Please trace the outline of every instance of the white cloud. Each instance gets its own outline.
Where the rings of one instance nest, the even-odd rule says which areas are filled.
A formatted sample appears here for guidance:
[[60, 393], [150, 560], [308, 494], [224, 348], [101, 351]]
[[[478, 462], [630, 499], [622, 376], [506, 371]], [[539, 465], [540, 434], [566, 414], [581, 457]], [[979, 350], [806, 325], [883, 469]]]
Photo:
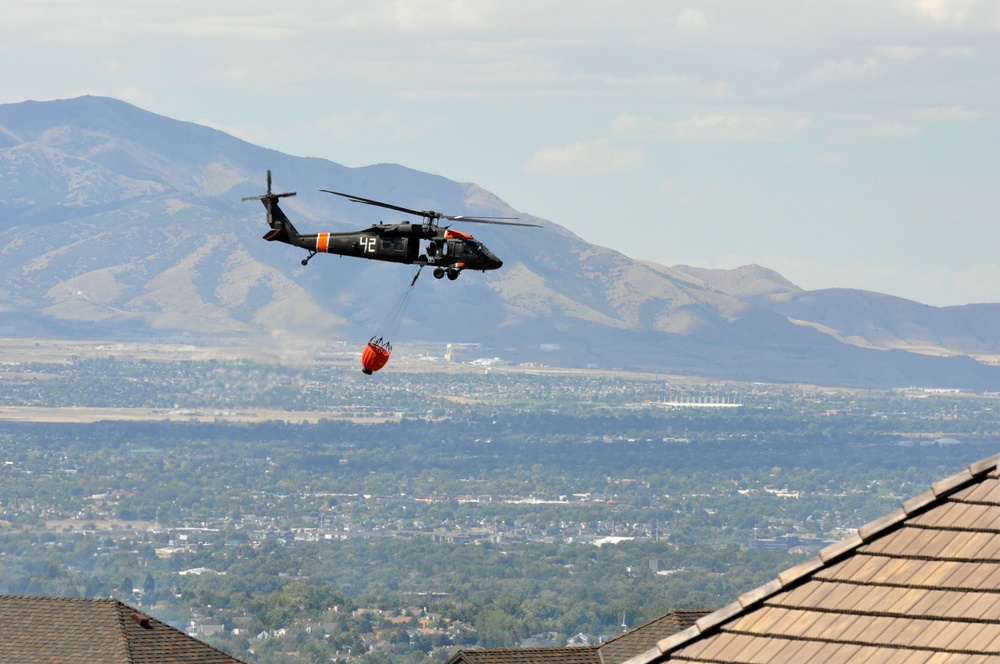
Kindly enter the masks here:
[[824, 62], [820, 66], [810, 73], [809, 78], [817, 82], [830, 83], [845, 82], [852, 82], [860, 79], [869, 78], [880, 70], [880, 60], [870, 57], [862, 59], [851, 59], [831, 60]]
[[700, 10], [689, 7], [679, 12], [676, 17], [675, 22], [678, 30], [682, 32], [697, 32], [705, 29], [708, 24], [708, 18], [706, 14]]
[[879, 53], [884, 56], [892, 59], [901, 60], [914, 60], [926, 54], [930, 50], [924, 47], [919, 47], [903, 45], [883, 45], [878, 48]]
[[883, 45], [878, 47], [878, 53], [890, 59], [903, 61], [912, 60], [927, 56], [948, 57], [969, 57], [974, 55], [974, 50], [970, 47], [953, 47], [941, 48], [923, 47], [903, 45]]
[[[720, 219], [751, 219], [764, 238], [800, 205], [800, 218], [878, 218], [912, 227], [914, 236], [934, 236], [942, 254], [975, 263], [996, 206], [997, 167], [987, 148], [998, 135], [1000, 0], [830, 0], [808, 4], [771, 0], [434, 0], [298, 0], [280, 6], [271, 0], [209, 0], [145, 3], [128, 0], [36, 0], [9, 3], [0, 26], [0, 66], [6, 74], [0, 102], [107, 93], [172, 117], [200, 119], [267, 147], [355, 164], [391, 161], [463, 181], [476, 180], [507, 199], [530, 198], [539, 173], [571, 175], [628, 173], [607, 179], [630, 194], [617, 212], [636, 225], [653, 205], [680, 208], [692, 227], [716, 229]], [[603, 228], [602, 196], [580, 191], [579, 182], [568, 177], [545, 188], [543, 204], [551, 218], [592, 219]], [[933, 260], [898, 250], [898, 242], [871, 257], [925, 266]], [[802, 242], [795, 255], [837, 262], [820, 243]], [[849, 283], [879, 289], [891, 280], [874, 269]], [[698, 240], [729, 251], [735, 240], [715, 231]], [[959, 216], [977, 222], [972, 232], [956, 233], [947, 220]], [[684, 168], [679, 155], [699, 164], [716, 158], [717, 168]], [[760, 159], [761, 169], [739, 169], [745, 156]], [[852, 195], [810, 199], [811, 192], [848, 192]], [[920, 195], [931, 203], [900, 207]], [[849, 265], [837, 279], [862, 272]]]
[[922, 129], [918, 124], [905, 122], [879, 122], [870, 125], [871, 136], [877, 138], [909, 138], [917, 136], [922, 133]]
[[735, 140], [739, 141], [760, 140], [773, 134], [776, 128], [773, 119], [762, 116], [753, 116], [738, 114], [708, 114], [694, 116], [675, 124], [675, 135], [678, 140]]
[[[48, 64], [27, 53], [1, 63], [9, 71], [29, 59], [40, 70], [66, 70], [65, 62], [85, 61], [96, 52], [133, 61], [132, 77], [175, 82], [185, 75], [211, 83], [221, 69], [256, 73], [222, 80], [220, 84], [254, 92], [278, 79], [295, 81], [296, 90], [312, 94], [318, 86], [362, 91], [377, 87], [413, 97], [418, 91], [442, 100], [452, 98], [583, 103], [606, 109], [625, 98], [636, 108], [683, 108], [685, 113], [707, 113], [712, 102], [723, 112], [747, 105], [790, 108], [802, 69], [814, 71], [816, 89], [808, 90], [811, 105], [863, 103], [823, 84], [853, 81], [879, 73], [878, 63], [901, 62], [943, 53], [941, 42], [972, 53], [967, 42], [979, 34], [997, 0], [905, 0], [901, 3], [875, 3], [851, 0], [799, 4], [764, 0], [665, 0], [627, 0], [616, 4], [591, 0], [548, 0], [541, 2], [486, 0], [372, 0], [362, 4], [339, 0], [298, 0], [287, 7], [257, 0], [247, 0], [235, 9], [231, 2], [136, 3], [132, 0], [104, 0], [100, 4], [48, 0], [13, 3], [0, 26], [0, 53], [16, 44], [53, 55]], [[934, 77], [894, 77], [893, 85], [917, 96], [935, 88], [958, 87], [954, 73], [941, 69]], [[948, 28], [945, 42], [914, 17], [966, 17], [963, 29]], [[970, 73], [990, 55], [980, 48], [967, 66], [953, 65]], [[252, 59], [275, 61], [275, 65], [249, 66]], [[965, 72], [966, 85], [983, 84]]]
[[642, 140], [713, 141], [772, 141], [786, 139], [801, 132], [810, 125], [804, 116], [778, 115], [743, 111], [731, 113], [713, 113], [693, 116], [687, 119], [669, 122], [632, 114], [622, 114], [616, 117], [612, 124], [612, 132], [615, 137]]
[[637, 150], [621, 150], [614, 147], [607, 138], [591, 142], [579, 142], [563, 147], [546, 148], [536, 153], [525, 165], [526, 170], [559, 175], [594, 175], [635, 170], [642, 166], [645, 160], [644, 152]]
[[612, 126], [612, 132], [614, 136], [622, 138], [648, 140], [666, 140], [675, 137], [675, 128], [673, 123], [642, 116], [630, 114], [621, 114], [614, 119]]
[[979, 120], [988, 117], [986, 113], [969, 110], [962, 106], [941, 106], [939, 107], [928, 107], [917, 109], [914, 113], [915, 117], [920, 120], [935, 121], [970, 121]]
[[922, 134], [921, 126], [916, 122], [888, 119], [882, 119], [874, 117], [854, 118], [847, 126], [835, 130], [829, 135], [832, 139], [852, 142], [873, 139], [913, 138]]
[[982, 25], [986, 22], [991, 22], [993, 28], [997, 28], [997, 20], [1000, 15], [1000, 8], [994, 0], [916, 0], [914, 7], [919, 14], [937, 23], [955, 27], [964, 26], [974, 22]]
[[393, 19], [399, 28], [409, 31], [431, 31], [436, 32], [462, 30], [480, 30], [491, 25], [491, 17], [495, 12], [495, 3], [484, 0], [397, 0], [394, 5]]

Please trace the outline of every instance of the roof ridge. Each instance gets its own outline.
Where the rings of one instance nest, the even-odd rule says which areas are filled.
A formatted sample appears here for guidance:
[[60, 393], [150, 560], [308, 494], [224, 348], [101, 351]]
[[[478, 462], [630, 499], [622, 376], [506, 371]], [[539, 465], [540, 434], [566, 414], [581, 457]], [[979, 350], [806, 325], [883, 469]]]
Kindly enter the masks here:
[[[197, 661], [238, 664], [242, 660], [148, 615], [145, 610], [112, 598], [53, 597], [23, 595], [0, 595], [0, 659], [7, 661], [29, 651], [47, 661], [102, 661], [111, 664], [137, 664], [154, 661], [180, 661], [164, 654], [178, 653], [184, 661]], [[59, 631], [53, 634], [54, 625]]]
[[134, 664], [132, 645], [126, 630], [124, 609], [128, 609], [132, 608], [115, 599], [115, 607], [117, 615], [118, 625], [118, 634], [121, 648], [123, 649], [125, 657], [123, 661], [129, 664]]
[[17, 594], [0, 594], [0, 599], [21, 599], [35, 601], [43, 600], [44, 601], [54, 601], [75, 602], [80, 603], [84, 602], [91, 603], [120, 603], [119, 600], [112, 598], [98, 598], [77, 597], [55, 596], [44, 596]]
[[676, 622], [681, 623], [680, 617], [686, 614], [700, 614], [705, 615], [711, 612], [704, 609], [672, 609], [666, 613], [639, 625], [595, 646], [600, 649], [607, 645], [612, 644], [640, 630], [648, 629], [649, 625], [673, 618]]
[[539, 651], [549, 651], [553, 650], [562, 651], [566, 650], [581, 651], [589, 649], [598, 649], [602, 643], [597, 645], [565, 646], [539, 646], [523, 648], [519, 647], [501, 648], [495, 648], [475, 647], [462, 650], [469, 653], [484, 652], [496, 653], [513, 652], [519, 653]]
[[946, 498], [969, 484], [998, 469], [999, 453], [971, 464], [962, 471], [931, 485], [930, 490], [906, 501], [897, 510], [859, 527], [854, 534], [821, 550], [817, 556], [785, 571], [766, 584], [743, 594], [735, 601], [698, 620], [693, 626], [663, 639], [650, 649], [627, 660], [621, 664], [648, 664], [697, 638], [706, 632], [728, 622], [777, 593], [805, 581], [818, 571], [828, 567], [866, 543], [896, 528], [907, 519], [926, 511], [939, 504]]
[[[183, 631], [172, 626], [167, 623], [152, 616], [138, 608], [118, 601], [118, 603], [123, 610], [123, 632], [127, 635], [125, 630], [124, 611], [127, 611], [128, 618], [133, 620], [142, 627], [148, 629], [155, 626], [177, 634], [198, 643], [200, 648], [208, 649], [236, 662], [242, 662], [242, 660], [211, 644], [199, 639], [190, 636]], [[132, 653], [132, 641], [127, 639], [130, 655], [129, 664], [133, 664]]]

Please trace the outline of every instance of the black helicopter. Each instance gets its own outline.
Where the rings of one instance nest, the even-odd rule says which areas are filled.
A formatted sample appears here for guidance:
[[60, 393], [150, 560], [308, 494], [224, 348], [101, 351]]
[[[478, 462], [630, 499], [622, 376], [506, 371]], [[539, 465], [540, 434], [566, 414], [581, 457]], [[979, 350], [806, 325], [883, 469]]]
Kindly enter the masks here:
[[[275, 194], [271, 190], [271, 172], [267, 170], [267, 193], [261, 196], [243, 198], [242, 200], [261, 200], [267, 212], [267, 220], [271, 230], [262, 237], [266, 240], [282, 242], [306, 249], [310, 254], [300, 262], [304, 267], [317, 253], [328, 253], [398, 263], [434, 266], [433, 275], [439, 279], [447, 275], [450, 280], [455, 280], [463, 270], [493, 270], [502, 267], [502, 261], [471, 235], [440, 226], [438, 222], [443, 219], [451, 221], [533, 227], [541, 227], [537, 224], [512, 222], [509, 217], [484, 217], [450, 216], [432, 211], [419, 211], [339, 192], [323, 189], [323, 192], [345, 197], [354, 202], [386, 208], [422, 217], [422, 223], [375, 224], [364, 230], [349, 232], [327, 232], [311, 234], [300, 234], [278, 205], [278, 199], [297, 195], [293, 192]], [[421, 241], [426, 241], [426, 246], [422, 248]]]

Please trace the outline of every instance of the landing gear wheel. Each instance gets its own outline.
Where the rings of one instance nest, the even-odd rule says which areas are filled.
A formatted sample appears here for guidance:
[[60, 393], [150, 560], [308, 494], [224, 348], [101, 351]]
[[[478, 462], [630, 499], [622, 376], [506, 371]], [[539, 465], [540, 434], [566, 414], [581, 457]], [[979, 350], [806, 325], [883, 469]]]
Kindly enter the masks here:
[[449, 269], [447, 273], [448, 279], [453, 281], [457, 279], [459, 275], [459, 270], [455, 269]]
[[445, 275], [445, 271], [444, 269], [440, 267], [436, 267], [433, 272], [433, 276], [437, 279], [442, 279]]

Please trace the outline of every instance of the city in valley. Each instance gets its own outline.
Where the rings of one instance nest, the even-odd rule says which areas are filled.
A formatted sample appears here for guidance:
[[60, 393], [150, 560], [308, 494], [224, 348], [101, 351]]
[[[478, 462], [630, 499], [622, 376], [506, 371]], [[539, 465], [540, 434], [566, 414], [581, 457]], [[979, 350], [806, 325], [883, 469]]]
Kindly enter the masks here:
[[277, 663], [288, 659], [441, 662], [458, 648], [594, 643], [674, 609], [716, 609], [967, 464], [995, 452], [1000, 396], [946, 385], [869, 390], [727, 382], [661, 374], [565, 370], [477, 357], [475, 347], [401, 349], [375, 377], [361, 374], [356, 350], [334, 345], [322, 352], [233, 347], [163, 346], [11, 339], [0, 356], [0, 593], [118, 598], [239, 657]]

